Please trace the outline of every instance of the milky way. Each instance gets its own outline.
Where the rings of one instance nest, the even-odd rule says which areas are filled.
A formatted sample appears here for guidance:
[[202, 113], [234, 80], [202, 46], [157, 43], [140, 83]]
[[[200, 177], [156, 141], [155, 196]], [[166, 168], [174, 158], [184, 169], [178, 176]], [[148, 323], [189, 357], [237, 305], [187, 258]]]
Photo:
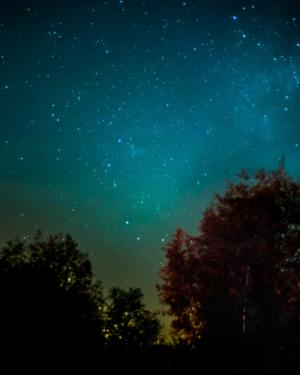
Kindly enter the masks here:
[[[299, 176], [300, 33], [299, 28], [300, 15], [294, 1], [160, 1], [62, 1], [40, 2], [29, 1], [2, 1], [0, 15], [0, 60], [1, 124], [0, 128], [1, 176], [1, 246], [18, 236], [32, 242], [37, 229], [41, 229], [45, 238], [60, 232], [71, 234], [83, 252], [88, 251], [96, 277], [102, 280], [105, 294], [109, 286], [140, 287], [145, 296], [144, 301], [150, 311], [160, 307], [155, 284], [161, 283], [157, 273], [166, 261], [163, 249], [178, 226], [196, 236], [202, 211], [211, 204], [214, 193], [225, 194], [226, 178], [238, 183], [236, 174], [243, 168], [253, 172], [260, 168], [277, 169], [281, 156], [285, 154], [286, 168], [295, 179]], [[161, 318], [166, 325], [164, 333], [168, 332], [170, 318]]]

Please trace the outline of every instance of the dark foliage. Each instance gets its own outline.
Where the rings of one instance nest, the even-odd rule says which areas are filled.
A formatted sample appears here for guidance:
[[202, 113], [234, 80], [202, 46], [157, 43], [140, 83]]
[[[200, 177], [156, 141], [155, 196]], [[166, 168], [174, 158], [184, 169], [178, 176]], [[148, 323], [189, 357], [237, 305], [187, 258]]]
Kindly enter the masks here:
[[[93, 275], [88, 257], [77, 249], [77, 245], [68, 234], [65, 240], [62, 235], [51, 237], [46, 241], [42, 240], [40, 231], [38, 231], [34, 244], [25, 245], [25, 241], [9, 241], [0, 254], [0, 321], [1, 341], [6, 344], [0, 353], [2, 364], [6, 363], [13, 370], [38, 370], [46, 367], [54, 371], [58, 368], [78, 372], [80, 368], [86, 371], [96, 369], [103, 360], [112, 368], [126, 363], [125, 352], [130, 357], [135, 357], [135, 350], [163, 341], [161, 334], [162, 327], [155, 315], [146, 310], [141, 302], [143, 295], [139, 288], [125, 292], [119, 288], [112, 288], [108, 297], [103, 297], [101, 281], [92, 282]], [[145, 351], [139, 353], [140, 359], [148, 356]], [[116, 354], [120, 360], [116, 361]], [[137, 366], [139, 360], [135, 359]]]
[[[15, 266], [9, 271], [0, 271], [0, 298], [1, 308], [0, 312], [1, 330], [1, 339], [5, 346], [2, 352], [4, 360], [10, 359], [11, 365], [36, 366], [42, 362], [54, 365], [59, 363], [68, 366], [82, 365], [81, 359], [94, 351], [95, 345], [100, 344], [101, 337], [97, 334], [92, 320], [85, 317], [93, 315], [93, 309], [88, 294], [75, 292], [71, 289], [67, 291], [59, 287], [56, 276], [53, 270], [47, 266], [24, 264]], [[70, 363], [68, 358], [77, 358], [75, 362]]]
[[130, 288], [128, 293], [122, 289], [113, 287], [114, 288], [109, 288], [109, 294], [106, 301], [111, 303], [107, 305], [106, 318], [106, 328], [108, 336], [109, 344], [115, 348], [127, 346], [141, 348], [149, 345], [153, 345], [160, 341], [164, 341], [161, 335], [162, 326], [157, 318], [155, 318], [155, 313], [151, 313], [145, 309], [142, 303], [143, 294], [139, 288]]
[[[161, 303], [170, 305], [169, 311], [163, 312], [176, 317], [172, 323], [173, 332], [182, 337], [185, 346], [195, 350], [206, 342], [215, 348], [219, 347], [218, 356], [226, 349], [226, 358], [235, 358], [231, 363], [231, 370], [239, 368], [236, 354], [242, 346], [244, 350], [244, 365], [256, 372], [260, 367], [275, 374], [294, 355], [300, 335], [299, 317], [300, 313], [300, 266], [299, 262], [300, 234], [299, 230], [300, 214], [300, 184], [286, 174], [282, 160], [279, 170], [265, 173], [263, 169], [254, 174], [258, 182], [255, 186], [242, 183], [235, 185], [229, 182], [229, 188], [224, 197], [215, 194], [216, 202], [204, 212], [199, 230], [202, 234], [198, 237], [191, 237], [180, 228], [176, 231], [175, 238], [166, 250], [169, 262], [161, 271], [160, 276], [166, 284], [162, 286], [156, 285], [161, 297]], [[246, 181], [251, 177], [243, 170], [238, 176]], [[238, 347], [233, 343], [240, 343]]]

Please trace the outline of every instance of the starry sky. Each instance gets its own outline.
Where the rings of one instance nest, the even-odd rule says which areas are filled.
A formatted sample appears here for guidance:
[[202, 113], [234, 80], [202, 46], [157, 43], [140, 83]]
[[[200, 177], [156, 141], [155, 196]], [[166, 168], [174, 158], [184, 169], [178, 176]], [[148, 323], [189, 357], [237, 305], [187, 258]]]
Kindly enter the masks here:
[[[240, 181], [236, 175], [243, 168], [252, 172], [262, 168], [269, 170], [278, 168], [281, 157], [285, 154], [285, 168], [296, 180], [299, 175], [300, 123], [300, 6], [294, 0], [210, 0], [93, 0], [2, 0], [0, 6], [0, 194], [0, 246], [17, 237], [31, 243], [39, 227], [45, 239], [58, 233], [69, 234], [77, 241], [82, 252], [88, 252], [96, 279], [102, 280], [105, 296], [109, 287], [141, 288], [147, 310], [162, 309], [155, 285], [164, 283], [157, 275], [167, 260], [163, 249], [179, 226], [192, 235], [200, 235], [197, 229], [202, 212], [211, 205], [214, 193], [224, 195], [227, 184], [225, 177], [236, 184]], [[168, 334], [172, 317], [159, 317], [165, 327], [163, 333]]]

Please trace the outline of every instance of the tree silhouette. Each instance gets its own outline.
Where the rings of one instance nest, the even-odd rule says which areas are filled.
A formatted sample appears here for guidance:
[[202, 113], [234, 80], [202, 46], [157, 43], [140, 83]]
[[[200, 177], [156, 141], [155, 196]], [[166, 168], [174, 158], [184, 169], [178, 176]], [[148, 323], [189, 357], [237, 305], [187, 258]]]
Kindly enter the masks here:
[[33, 244], [25, 245], [27, 241], [20, 241], [17, 237], [14, 242], [8, 241], [6, 246], [1, 248], [0, 259], [0, 268], [3, 270], [10, 270], [16, 265], [27, 264], [45, 266], [52, 268], [61, 289], [75, 291], [79, 293], [86, 293], [90, 294], [90, 300], [94, 305], [93, 317], [99, 318], [103, 316], [105, 302], [102, 291], [102, 282], [98, 280], [94, 285], [92, 282], [93, 274], [90, 260], [88, 258], [88, 253], [83, 254], [78, 248], [78, 242], [77, 244], [68, 233], [65, 240], [61, 233], [57, 236], [50, 236], [47, 241], [42, 240], [42, 232], [38, 230]]
[[[31, 352], [40, 353], [34, 357], [50, 358], [67, 357], [71, 353], [79, 358], [89, 355], [105, 345], [104, 331], [104, 307], [105, 301], [103, 297], [101, 281], [92, 284], [92, 277], [91, 264], [86, 254], [82, 254], [77, 248], [77, 245], [68, 234], [65, 242], [62, 235], [50, 237], [48, 241], [41, 241], [41, 232], [38, 231], [34, 244], [25, 245], [25, 241], [16, 240], [7, 242], [7, 246], [3, 247], [0, 256], [0, 295], [1, 309], [0, 313], [3, 337], [11, 349], [18, 343], [25, 353]], [[33, 345], [28, 345], [29, 340]]]
[[35, 243], [28, 246], [31, 252], [31, 261], [41, 263], [47, 263], [50, 267], [54, 269], [60, 281], [62, 287], [66, 290], [72, 287], [83, 293], [89, 289], [92, 283], [91, 278], [92, 280], [93, 274], [91, 268], [91, 263], [88, 257], [88, 253], [83, 254], [81, 251], [77, 250], [78, 245], [68, 233], [65, 240], [60, 232], [59, 236], [52, 237], [51, 235], [47, 241], [43, 241], [41, 232], [39, 229], [35, 238]]
[[151, 313], [143, 307], [146, 307], [141, 301], [143, 297], [143, 294], [139, 288], [130, 288], [128, 292], [118, 287], [109, 288], [109, 294], [106, 298], [108, 303], [106, 314], [106, 329], [109, 341], [111, 346], [117, 349], [121, 347], [128, 346], [135, 348], [141, 348], [146, 346], [164, 342], [161, 333], [163, 326], [155, 316], [155, 313]]
[[[178, 227], [172, 244], [169, 240], [166, 257], [170, 259], [167, 265], [163, 267], [159, 275], [166, 283], [162, 286], [156, 285], [161, 297], [161, 303], [170, 305], [169, 311], [162, 313], [176, 316], [171, 325], [174, 331], [183, 337], [187, 345], [206, 339], [217, 341], [244, 342], [244, 356], [254, 350], [254, 344], [260, 343], [260, 354], [262, 358], [272, 357], [273, 371], [285, 354], [279, 355], [280, 347], [287, 346], [287, 341], [295, 343], [299, 335], [300, 296], [299, 285], [300, 274], [299, 257], [300, 189], [299, 180], [295, 183], [292, 178], [286, 175], [283, 159], [278, 171], [265, 172], [263, 168], [255, 174], [255, 179], [259, 180], [255, 186], [242, 183], [235, 185], [228, 181], [229, 188], [223, 197], [215, 193], [215, 202], [202, 213], [203, 217], [198, 228], [201, 233], [198, 237], [190, 236]], [[242, 173], [237, 175], [246, 181], [251, 178], [242, 168]], [[278, 361], [274, 361], [275, 354]]]

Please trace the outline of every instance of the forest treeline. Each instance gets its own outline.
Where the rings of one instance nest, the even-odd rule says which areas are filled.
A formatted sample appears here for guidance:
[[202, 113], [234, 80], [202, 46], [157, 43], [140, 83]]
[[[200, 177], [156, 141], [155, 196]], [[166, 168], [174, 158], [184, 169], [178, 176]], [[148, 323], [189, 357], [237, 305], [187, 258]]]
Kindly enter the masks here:
[[148, 346], [165, 344], [165, 339], [161, 332], [163, 327], [156, 315], [145, 309], [143, 302], [143, 294], [139, 288], [124, 290], [118, 287], [109, 288], [109, 293], [105, 298], [101, 281], [92, 282], [93, 275], [91, 262], [88, 258], [88, 253], [83, 253], [78, 249], [78, 245], [68, 233], [64, 239], [62, 233], [43, 241], [41, 230], [38, 230], [33, 243], [27, 244], [17, 238], [13, 241], [8, 241], [6, 246], [2, 247], [0, 254], [0, 304], [1, 338], [5, 344], [7, 353], [16, 353], [17, 349], [24, 354], [34, 353], [36, 358], [49, 358], [61, 362], [70, 355], [74, 358], [88, 357], [93, 353], [110, 350], [138, 349]]
[[[64, 363], [67, 368], [77, 369], [82, 365], [86, 372], [89, 367], [104, 372], [104, 363], [112, 369], [163, 370], [167, 372], [195, 370], [195, 366], [204, 371], [229, 370], [231, 374], [282, 374], [299, 368], [300, 338], [300, 183], [293, 180], [284, 169], [283, 158], [277, 171], [266, 172], [262, 169], [255, 173], [256, 185], [248, 183], [249, 175], [242, 169], [238, 186], [228, 182], [228, 188], [223, 197], [216, 193], [211, 207], [206, 209], [199, 227], [200, 236], [191, 237], [179, 227], [165, 250], [168, 261], [159, 274], [165, 284], [157, 286], [161, 304], [169, 306], [169, 311], [153, 312], [146, 310], [142, 302], [143, 294], [139, 288], [124, 290], [118, 287], [109, 288], [109, 295], [104, 298], [101, 280], [93, 281], [92, 266], [87, 253], [83, 254], [70, 235], [59, 234], [44, 241], [40, 229], [31, 244], [15, 239], [2, 248], [0, 255], [0, 295], [1, 339], [6, 344], [1, 359], [16, 362], [57, 366]], [[159, 313], [175, 317], [171, 323], [173, 344], [169, 346], [161, 332], [163, 327], [157, 317]]]

